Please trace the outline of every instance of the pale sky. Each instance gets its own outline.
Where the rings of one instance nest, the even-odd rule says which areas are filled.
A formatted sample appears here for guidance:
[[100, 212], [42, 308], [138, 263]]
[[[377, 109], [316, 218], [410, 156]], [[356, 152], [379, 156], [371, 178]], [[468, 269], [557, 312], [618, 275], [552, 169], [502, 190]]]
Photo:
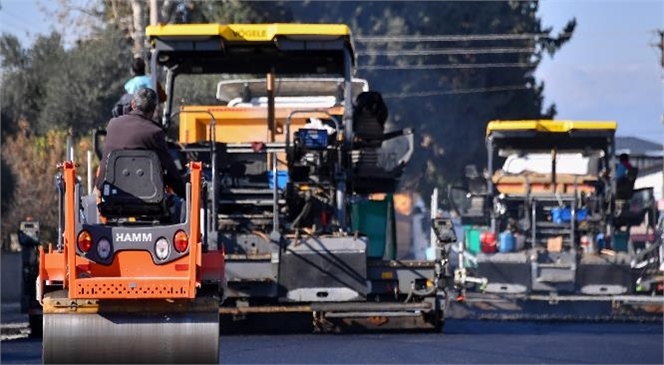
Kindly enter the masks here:
[[[559, 31], [570, 18], [577, 17], [577, 28], [571, 40], [551, 59], [545, 58], [536, 73], [537, 79], [545, 82], [545, 103], [555, 102], [558, 110], [557, 119], [586, 120], [616, 120], [619, 124], [618, 135], [637, 137], [661, 143], [664, 137], [664, 94], [663, 90], [664, 72], [660, 63], [660, 50], [653, 45], [660, 41], [657, 29], [664, 30], [664, 0], [541, 0], [539, 14], [545, 26], [553, 26], [555, 31]], [[47, 20], [37, 7], [38, 0], [0, 0], [0, 32], [13, 33], [24, 41], [31, 41], [36, 34], [43, 33], [55, 28], [61, 31], [67, 28]], [[54, 4], [48, 1], [43, 3]]]
[[662, 120], [664, 113], [663, 71], [660, 50], [652, 45], [661, 42], [657, 30], [664, 30], [664, 1], [658, 0], [578, 0], [574, 1], [554, 0], [543, 0], [540, 4], [540, 15], [545, 25], [553, 26], [555, 31], [559, 31], [570, 18], [577, 17], [577, 27], [571, 40], [551, 59], [545, 59], [536, 72], [537, 79], [545, 82], [546, 103], [556, 102], [558, 110], [557, 119], [614, 120], [618, 121], [618, 135], [638, 137], [660, 143], [664, 137], [664, 127]]

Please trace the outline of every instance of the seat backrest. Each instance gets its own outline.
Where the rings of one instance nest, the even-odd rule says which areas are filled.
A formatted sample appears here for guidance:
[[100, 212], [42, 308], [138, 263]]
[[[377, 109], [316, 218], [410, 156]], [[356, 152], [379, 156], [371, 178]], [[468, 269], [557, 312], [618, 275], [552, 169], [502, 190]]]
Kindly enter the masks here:
[[372, 91], [362, 93], [357, 96], [353, 116], [353, 128], [356, 136], [369, 141], [374, 140], [376, 146], [380, 146], [381, 138], [384, 132], [384, 128], [388, 115], [388, 110], [384, 102], [380, 93]]
[[103, 216], [111, 218], [116, 217], [139, 216], [161, 216], [165, 214], [163, 173], [160, 161], [157, 154], [153, 151], [145, 150], [116, 150], [109, 154], [107, 161], [104, 180], [102, 184], [100, 212]]

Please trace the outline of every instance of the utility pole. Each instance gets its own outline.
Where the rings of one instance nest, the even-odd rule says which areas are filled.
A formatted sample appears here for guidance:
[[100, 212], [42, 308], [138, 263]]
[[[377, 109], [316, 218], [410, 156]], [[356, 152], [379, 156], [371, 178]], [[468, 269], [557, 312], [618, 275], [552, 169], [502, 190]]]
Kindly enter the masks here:
[[661, 65], [664, 69], [664, 30], [659, 30], [658, 33], [660, 37], [660, 42], [658, 46], [659, 49], [660, 47], [661, 57]]
[[150, 20], [149, 24], [152, 25], [157, 25], [159, 21], [158, 1], [156, 0], [150, 0], [149, 3], [149, 12]]
[[[664, 69], [664, 30], [659, 30], [658, 33], [660, 37], [660, 41], [657, 46], [660, 50], [660, 63], [662, 68]], [[661, 201], [664, 201], [664, 144], [663, 142], [662, 159], [662, 186], [660, 198], [660, 202], [658, 202], [658, 209], [664, 204], [660, 204]], [[664, 114], [662, 114], [661, 121], [662, 125], [664, 125]]]

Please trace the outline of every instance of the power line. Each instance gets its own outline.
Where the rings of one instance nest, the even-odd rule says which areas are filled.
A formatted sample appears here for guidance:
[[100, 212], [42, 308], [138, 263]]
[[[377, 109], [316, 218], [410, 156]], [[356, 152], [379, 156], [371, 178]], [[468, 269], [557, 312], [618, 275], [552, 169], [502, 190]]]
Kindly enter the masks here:
[[511, 91], [531, 89], [530, 87], [521, 85], [512, 85], [514, 86], [493, 87], [485, 88], [463, 89], [452, 90], [444, 91], [428, 91], [409, 93], [387, 94], [382, 94], [383, 98], [398, 98], [421, 97], [453, 95], [489, 92]]
[[659, 30], [658, 33], [660, 37], [660, 43], [658, 46], [659, 49], [660, 47], [661, 55], [661, 66], [664, 67], [664, 30]]
[[389, 94], [391, 93], [382, 94], [382, 98], [399, 98], [422, 97], [453, 95], [477, 93], [492, 92], [511, 91], [531, 89], [531, 87], [523, 85], [512, 85], [510, 86], [493, 87], [481, 88], [461, 89], [444, 91], [428, 91], [408, 93], [401, 93]]
[[7, 14], [12, 16], [0, 16], [0, 20], [5, 24], [3, 25], [9, 25], [8, 27], [4, 27], [3, 31], [10, 33], [13, 31], [20, 31], [28, 33], [31, 33], [31, 29], [28, 23], [25, 22], [16, 17], [12, 14], [7, 12]]
[[414, 50], [377, 50], [359, 51], [357, 56], [414, 56], [437, 55], [450, 55], [473, 54], [490, 54], [513, 53], [531, 53], [535, 52], [535, 48], [522, 48], [508, 47], [506, 48], [472, 48], [436, 49]]
[[[21, 16], [19, 16], [5, 9], [1, 11], [10, 16], [3, 16], [2, 19], [4, 21], [8, 21], [13, 22], [16, 24], [20, 24], [19, 28], [22, 28], [27, 31], [31, 30], [29, 25], [33, 22], [28, 21]], [[13, 26], [16, 27], [18, 26]]]
[[[442, 42], [465, 41], [481, 41], [504, 40], [527, 40], [552, 37], [547, 33], [521, 33], [519, 34], [492, 34], [470, 35], [417, 35], [387, 36], [357, 36], [353, 39], [360, 43], [372, 43], [395, 42]], [[558, 36], [571, 36], [573, 33], [562, 33]]]
[[445, 69], [472, 69], [495, 68], [522, 68], [535, 67], [535, 64], [525, 63], [485, 63], [479, 64], [467, 63], [465, 64], [443, 64], [421, 65], [375, 65], [359, 66], [358, 68], [362, 70], [422, 70]]

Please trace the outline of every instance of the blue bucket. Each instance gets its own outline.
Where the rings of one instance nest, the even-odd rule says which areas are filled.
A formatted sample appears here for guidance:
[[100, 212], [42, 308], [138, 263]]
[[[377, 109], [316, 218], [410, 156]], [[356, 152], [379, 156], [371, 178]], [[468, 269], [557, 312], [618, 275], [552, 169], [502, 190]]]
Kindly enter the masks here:
[[515, 236], [511, 232], [507, 231], [500, 233], [499, 238], [498, 251], [504, 253], [509, 252], [513, 252], [515, 249], [516, 244], [516, 240]]

